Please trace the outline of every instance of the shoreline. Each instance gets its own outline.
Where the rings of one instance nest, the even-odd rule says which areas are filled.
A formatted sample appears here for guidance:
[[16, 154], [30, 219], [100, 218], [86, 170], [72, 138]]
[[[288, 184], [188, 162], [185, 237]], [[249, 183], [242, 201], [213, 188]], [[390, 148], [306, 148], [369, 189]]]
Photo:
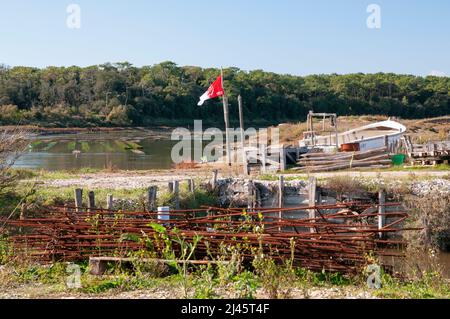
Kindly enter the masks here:
[[167, 132], [173, 127], [165, 126], [160, 126], [138, 127], [57, 127], [53, 128], [49, 127], [43, 127], [32, 125], [21, 125], [17, 126], [7, 125], [0, 126], [0, 131], [16, 129], [21, 129], [43, 135], [73, 134], [84, 133], [107, 132], [105, 133], [115, 132], [138, 131], [142, 130], [144, 131], [149, 130], [157, 132]]

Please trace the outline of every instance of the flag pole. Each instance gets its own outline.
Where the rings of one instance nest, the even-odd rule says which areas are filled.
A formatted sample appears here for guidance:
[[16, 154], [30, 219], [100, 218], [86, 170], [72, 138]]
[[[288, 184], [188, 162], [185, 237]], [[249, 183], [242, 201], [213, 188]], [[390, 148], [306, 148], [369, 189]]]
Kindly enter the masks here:
[[229, 115], [228, 100], [225, 93], [224, 84], [223, 68], [221, 66], [221, 75], [222, 87], [224, 91], [223, 100], [224, 117], [225, 123], [226, 143], [226, 149], [227, 163], [230, 167], [231, 165], [231, 149], [229, 135]]
[[244, 127], [243, 106], [242, 96], [240, 94], [238, 97], [239, 119], [240, 117], [240, 130], [241, 148], [243, 165], [244, 171], [244, 175], [249, 175], [248, 169], [247, 156], [245, 148], [245, 142]]

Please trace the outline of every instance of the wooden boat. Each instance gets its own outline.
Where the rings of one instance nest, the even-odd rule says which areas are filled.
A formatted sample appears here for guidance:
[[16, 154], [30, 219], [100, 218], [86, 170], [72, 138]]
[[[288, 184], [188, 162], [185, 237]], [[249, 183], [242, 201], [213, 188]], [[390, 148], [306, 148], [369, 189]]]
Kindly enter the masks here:
[[307, 135], [299, 143], [300, 147], [326, 149], [340, 150], [343, 145], [353, 144], [358, 143], [360, 151], [366, 151], [382, 147], [388, 147], [388, 150], [394, 150], [400, 143], [401, 136], [406, 132], [406, 127], [400, 123], [390, 120], [370, 124], [341, 133], [337, 133], [337, 124], [336, 127], [336, 132], [331, 133], [328, 135], [316, 135], [313, 130], [309, 131]]

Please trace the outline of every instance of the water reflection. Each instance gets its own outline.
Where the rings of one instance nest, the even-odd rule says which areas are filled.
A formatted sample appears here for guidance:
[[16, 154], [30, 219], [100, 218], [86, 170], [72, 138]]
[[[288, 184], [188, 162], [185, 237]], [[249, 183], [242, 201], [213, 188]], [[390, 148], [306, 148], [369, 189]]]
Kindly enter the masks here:
[[177, 142], [171, 140], [168, 132], [156, 132], [127, 131], [125, 132], [97, 133], [86, 133], [70, 135], [65, 134], [49, 136], [39, 136], [34, 138], [27, 152], [16, 161], [15, 167], [51, 170], [66, 170], [86, 168], [94, 168], [98, 169], [113, 168], [129, 170], [167, 169], [173, 166], [171, 158], [171, 149]]

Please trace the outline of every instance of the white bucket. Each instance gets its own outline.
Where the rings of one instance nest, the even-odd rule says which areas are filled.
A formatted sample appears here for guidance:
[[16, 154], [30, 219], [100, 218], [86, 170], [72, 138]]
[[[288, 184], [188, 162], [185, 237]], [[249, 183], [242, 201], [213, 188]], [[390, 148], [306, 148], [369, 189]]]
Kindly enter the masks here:
[[168, 206], [164, 207], [158, 207], [158, 220], [161, 220], [166, 221], [170, 220], [170, 215], [168, 215], [170, 212], [170, 207], [166, 207]]

